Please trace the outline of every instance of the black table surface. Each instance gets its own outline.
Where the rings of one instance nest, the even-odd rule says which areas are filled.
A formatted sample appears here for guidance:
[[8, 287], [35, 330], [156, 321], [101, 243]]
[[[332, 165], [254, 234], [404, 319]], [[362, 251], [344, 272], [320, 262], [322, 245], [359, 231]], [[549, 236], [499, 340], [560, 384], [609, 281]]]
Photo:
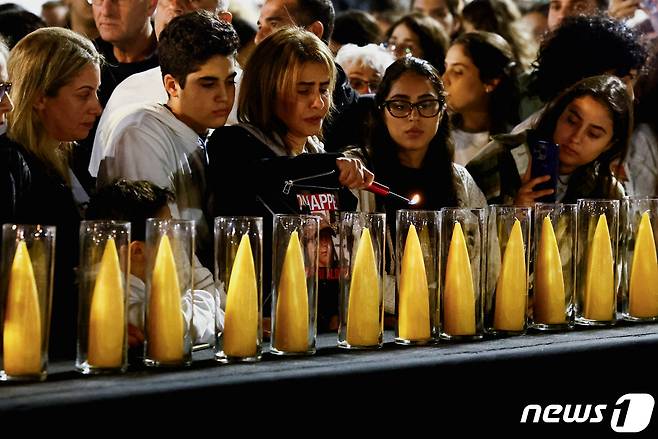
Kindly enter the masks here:
[[[621, 324], [611, 328], [581, 329], [557, 333], [531, 333], [521, 336], [489, 339], [467, 343], [447, 342], [417, 347], [395, 345], [392, 332], [386, 331], [384, 348], [377, 350], [350, 351], [336, 347], [336, 334], [318, 335], [318, 350], [314, 356], [282, 357], [267, 353], [257, 363], [223, 364], [216, 362], [211, 349], [194, 352], [192, 366], [181, 369], [148, 369], [142, 366], [130, 366], [125, 374], [85, 376], [76, 372], [72, 362], [54, 362], [49, 364], [47, 381], [30, 383], [0, 383], [0, 422], [22, 416], [54, 415], [59, 419], [82, 416], [101, 417], [111, 412], [142, 413], [151, 409], [155, 413], [206, 417], [221, 412], [223, 417], [250, 407], [262, 413], [288, 412], [290, 408], [332, 420], [345, 410], [380, 413], [380, 418], [428, 415], [456, 422], [466, 414], [477, 411], [478, 419], [498, 425], [517, 425], [526, 404], [577, 403], [603, 403], [612, 408], [620, 396], [629, 393], [648, 393], [658, 398], [658, 324]], [[601, 427], [599, 433], [611, 431], [607, 421], [590, 427]]]

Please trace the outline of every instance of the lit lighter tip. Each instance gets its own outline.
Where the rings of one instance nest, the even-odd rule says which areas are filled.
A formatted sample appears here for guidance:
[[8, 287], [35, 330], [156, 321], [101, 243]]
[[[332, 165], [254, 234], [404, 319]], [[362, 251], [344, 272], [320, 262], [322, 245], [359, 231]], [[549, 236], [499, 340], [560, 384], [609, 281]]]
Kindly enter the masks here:
[[410, 205], [414, 205], [420, 202], [420, 196], [418, 194], [414, 194], [410, 201], [409, 202]]

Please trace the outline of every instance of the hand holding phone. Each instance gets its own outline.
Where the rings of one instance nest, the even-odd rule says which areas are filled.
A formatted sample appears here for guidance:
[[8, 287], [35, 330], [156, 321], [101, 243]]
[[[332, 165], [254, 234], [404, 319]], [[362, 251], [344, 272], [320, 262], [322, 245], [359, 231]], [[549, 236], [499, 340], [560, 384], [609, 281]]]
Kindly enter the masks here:
[[534, 191], [545, 189], [553, 189], [553, 193], [535, 200], [539, 202], [555, 202], [556, 196], [559, 162], [559, 145], [552, 142], [541, 140], [534, 140], [529, 143], [532, 158], [531, 167], [531, 178], [535, 178], [547, 175], [551, 177], [548, 181], [538, 184], [534, 187]]

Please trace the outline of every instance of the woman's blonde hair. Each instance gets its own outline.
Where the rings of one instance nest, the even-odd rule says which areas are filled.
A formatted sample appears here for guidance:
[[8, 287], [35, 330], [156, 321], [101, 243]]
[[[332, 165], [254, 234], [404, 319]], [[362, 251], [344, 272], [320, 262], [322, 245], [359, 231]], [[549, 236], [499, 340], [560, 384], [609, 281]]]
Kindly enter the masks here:
[[291, 101], [295, 88], [303, 66], [307, 63], [319, 63], [327, 68], [330, 82], [328, 92], [330, 97], [329, 104], [331, 109], [331, 97], [336, 83], [336, 70], [331, 51], [319, 38], [312, 33], [297, 27], [289, 27], [278, 30], [264, 40], [257, 46], [246, 65], [240, 87], [244, 92], [240, 93], [238, 105], [238, 118], [240, 122], [251, 123], [267, 133], [274, 132], [283, 137], [288, 129], [275, 114], [277, 102], [282, 100]]
[[8, 75], [13, 84], [11, 94], [15, 109], [8, 114], [8, 137], [20, 144], [37, 158], [52, 171], [63, 178], [65, 182], [69, 183], [68, 168], [68, 155], [72, 144], [68, 143], [63, 144], [49, 136], [34, 107], [40, 96], [56, 97], [61, 87], [67, 84], [88, 65], [101, 65], [102, 57], [89, 40], [67, 29], [52, 27], [37, 30], [26, 36], [12, 49], [8, 62]]

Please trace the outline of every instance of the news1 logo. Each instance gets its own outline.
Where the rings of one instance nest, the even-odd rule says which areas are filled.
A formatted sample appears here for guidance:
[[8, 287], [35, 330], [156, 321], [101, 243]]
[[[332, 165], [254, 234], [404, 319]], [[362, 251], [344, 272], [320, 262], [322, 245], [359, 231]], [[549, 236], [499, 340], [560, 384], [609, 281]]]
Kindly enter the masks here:
[[[604, 421], [609, 411], [606, 404], [551, 404], [544, 407], [537, 404], [529, 404], [524, 408], [520, 423], [587, 423], [599, 423]], [[610, 419], [610, 426], [613, 431], [623, 433], [637, 433], [643, 431], [650, 423], [655, 402], [652, 395], [644, 393], [630, 393], [620, 397], [612, 408], [612, 413]]]

